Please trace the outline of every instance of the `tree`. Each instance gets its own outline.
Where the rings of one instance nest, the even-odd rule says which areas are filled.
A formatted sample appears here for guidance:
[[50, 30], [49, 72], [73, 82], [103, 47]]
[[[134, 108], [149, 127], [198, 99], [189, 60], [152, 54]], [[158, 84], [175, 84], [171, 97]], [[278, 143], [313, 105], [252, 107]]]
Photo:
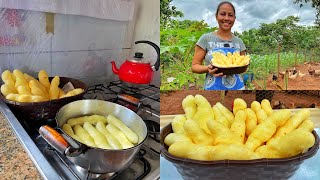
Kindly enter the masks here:
[[301, 6], [302, 8], [303, 4], [302, 5], [303, 1], [306, 3], [312, 2], [311, 3], [312, 7], [316, 9], [317, 13], [316, 16], [317, 20], [316, 18], [315, 23], [318, 26], [320, 26], [320, 0], [299, 0], [294, 0], [294, 4], [300, 4], [300, 8]]
[[170, 3], [174, 0], [161, 0], [160, 3], [160, 24], [161, 28], [166, 28], [168, 25], [172, 21], [172, 17], [183, 17], [183, 13], [181, 11], [177, 10], [175, 6], [170, 5]]

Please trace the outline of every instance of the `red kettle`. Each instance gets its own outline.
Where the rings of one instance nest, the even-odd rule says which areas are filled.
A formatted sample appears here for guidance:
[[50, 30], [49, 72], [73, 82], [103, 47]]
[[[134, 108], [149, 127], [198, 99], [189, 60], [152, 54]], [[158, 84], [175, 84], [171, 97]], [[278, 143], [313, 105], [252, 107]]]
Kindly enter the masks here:
[[153, 66], [150, 65], [150, 61], [146, 59], [143, 58], [143, 53], [139, 52], [135, 52], [135, 56], [133, 58], [129, 59], [128, 59], [121, 65], [119, 69], [116, 66], [115, 62], [113, 61], [111, 62], [112, 66], [112, 69], [113, 73], [118, 75], [120, 80], [126, 84], [127, 85], [133, 86], [146, 85], [150, 84], [153, 78], [153, 72], [158, 70], [160, 65], [160, 49], [155, 43], [148, 41], [143, 40], [141, 41], [136, 41], [135, 44], [144, 43], [151, 45], [156, 51], [157, 53], [157, 60]]

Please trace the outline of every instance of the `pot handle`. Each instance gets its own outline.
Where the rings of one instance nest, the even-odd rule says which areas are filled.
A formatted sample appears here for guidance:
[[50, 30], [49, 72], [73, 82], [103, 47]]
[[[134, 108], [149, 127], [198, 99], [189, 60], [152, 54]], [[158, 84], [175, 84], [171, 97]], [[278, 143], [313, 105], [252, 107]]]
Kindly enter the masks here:
[[67, 156], [77, 156], [81, 154], [83, 150], [83, 148], [75, 148], [71, 146], [70, 145], [66, 139], [58, 132], [54, 129], [47, 125], [44, 125], [40, 127], [39, 131], [40, 135], [44, 138], [46, 142], [50, 144], [53, 148], [57, 150], [58, 152]]
[[120, 100], [127, 102], [128, 102], [134, 105], [138, 108], [139, 108], [141, 104], [140, 100], [132, 96], [125, 94], [118, 94], [115, 100], [115, 101]]
[[160, 50], [159, 46], [158, 46], [154, 43], [150, 41], [144, 40], [140, 40], [142, 41], [136, 41], [135, 44], [144, 43], [151, 45], [156, 51], [157, 53], [157, 60], [153, 66], [151, 68], [155, 71], [157, 71], [159, 69], [160, 65]]
[[47, 125], [43, 125], [45, 126], [41, 126], [39, 130], [40, 135], [53, 147], [59, 152], [63, 154], [65, 154], [66, 148], [67, 150], [70, 146], [69, 143], [65, 140], [61, 134], [60, 134], [55, 130]]

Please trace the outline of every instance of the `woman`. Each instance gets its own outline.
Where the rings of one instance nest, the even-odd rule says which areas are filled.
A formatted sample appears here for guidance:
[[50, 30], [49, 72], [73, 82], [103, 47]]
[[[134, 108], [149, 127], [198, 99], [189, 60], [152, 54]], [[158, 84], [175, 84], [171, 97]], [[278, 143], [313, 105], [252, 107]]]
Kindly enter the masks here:
[[[196, 44], [195, 51], [192, 63], [192, 71], [199, 74], [206, 73], [205, 85], [204, 90], [239, 90], [244, 89], [244, 83], [242, 77], [238, 74], [231, 75], [225, 76], [221, 73], [215, 73], [218, 69], [213, 67], [210, 63], [212, 58], [212, 53], [217, 51], [226, 54], [229, 52], [233, 53], [236, 52], [240, 52], [240, 55], [245, 55], [246, 48], [242, 40], [231, 33], [231, 29], [236, 19], [234, 6], [229, 2], [221, 2], [218, 6], [216, 12], [216, 19], [219, 25], [219, 29], [217, 31], [208, 33], [201, 36], [201, 37]], [[205, 60], [205, 65], [203, 65], [203, 60]]]

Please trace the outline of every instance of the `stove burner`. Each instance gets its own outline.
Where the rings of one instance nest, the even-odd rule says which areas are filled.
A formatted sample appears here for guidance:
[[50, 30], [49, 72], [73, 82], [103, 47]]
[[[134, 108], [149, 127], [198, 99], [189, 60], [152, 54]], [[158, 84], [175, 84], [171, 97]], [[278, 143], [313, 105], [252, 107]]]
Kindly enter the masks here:
[[155, 140], [155, 141], [160, 142], [160, 124], [154, 121], [148, 120], [144, 120], [144, 121], [146, 124], [148, 131], [149, 137], [150, 137]]
[[[120, 81], [116, 81], [106, 85], [102, 84], [91, 86], [84, 96], [84, 99], [98, 99], [113, 102], [117, 99], [117, 103], [121, 102], [126, 107], [130, 109], [139, 107], [136, 113], [143, 119], [147, 119], [146, 123], [148, 131], [148, 137], [142, 146], [139, 152], [136, 156], [132, 164], [122, 171], [111, 174], [95, 174], [84, 169], [71, 162], [66, 156], [61, 154], [51, 147], [39, 134], [38, 130], [40, 126], [46, 124], [53, 128], [58, 128], [55, 119], [49, 119], [38, 121], [27, 121], [22, 117], [18, 119], [26, 132], [31, 138], [34, 143], [31, 148], [27, 148], [31, 153], [35, 149], [39, 149], [44, 157], [41, 158], [34, 163], [39, 166], [42, 171], [46, 172], [44, 176], [47, 180], [47, 174], [54, 171], [59, 175], [61, 179], [74, 179], [78, 180], [99, 179], [110, 179], [114, 180], [131, 179], [139, 180], [152, 178], [159, 178], [160, 148], [159, 144], [160, 128], [159, 122], [160, 110], [160, 92], [158, 87], [151, 85], [139, 88], [129, 88], [122, 85]], [[129, 103], [118, 97], [116, 97], [122, 94], [126, 94], [132, 96], [134, 101]], [[48, 163], [52, 166], [48, 170], [41, 167], [42, 161]]]
[[[126, 107], [136, 112], [138, 112], [140, 108], [147, 107], [152, 109], [157, 115], [160, 114], [159, 108], [160, 96], [160, 92], [159, 88], [154, 85], [149, 85], [145, 87], [135, 88], [129, 88], [125, 86], [119, 81], [114, 81], [107, 85], [102, 84], [94, 85], [89, 87], [87, 92], [84, 97], [87, 99], [97, 99], [104, 100], [117, 103]], [[134, 99], [138, 99], [138, 101], [134, 100], [128, 102], [126, 96], [124, 99], [120, 96], [124, 94], [134, 97], [128, 100]]]
[[109, 173], [101, 174], [97, 174], [89, 172], [88, 175], [89, 176], [85, 179], [92, 180], [101, 180], [104, 179], [102, 180], [111, 179], [114, 177], [115, 173]]
[[[123, 171], [111, 173], [99, 174], [91, 172], [79, 166], [74, 164], [65, 156], [61, 154], [49, 145], [47, 144], [43, 152], [48, 155], [56, 155], [54, 156], [49, 156], [53, 158], [48, 159], [53, 163], [60, 166], [56, 166], [57, 170], [60, 174], [65, 175], [63, 179], [92, 180], [116, 180], [129, 179], [140, 180], [147, 176], [147, 175], [151, 170], [151, 166], [149, 162], [146, 158], [147, 151], [141, 148], [136, 156], [134, 162], [125, 169]], [[68, 169], [69, 175], [64, 172], [62, 166]], [[38, 138], [42, 138], [41, 136]]]

